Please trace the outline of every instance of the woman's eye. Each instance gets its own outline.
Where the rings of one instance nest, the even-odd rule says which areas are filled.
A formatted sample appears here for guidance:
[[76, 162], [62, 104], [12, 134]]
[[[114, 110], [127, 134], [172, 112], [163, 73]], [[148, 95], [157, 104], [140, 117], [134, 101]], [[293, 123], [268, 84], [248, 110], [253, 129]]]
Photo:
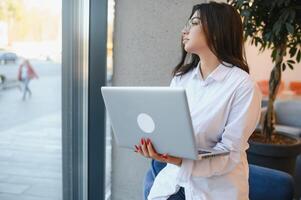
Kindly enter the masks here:
[[196, 25], [200, 24], [200, 21], [196, 19], [192, 20], [191, 19], [191, 24]]

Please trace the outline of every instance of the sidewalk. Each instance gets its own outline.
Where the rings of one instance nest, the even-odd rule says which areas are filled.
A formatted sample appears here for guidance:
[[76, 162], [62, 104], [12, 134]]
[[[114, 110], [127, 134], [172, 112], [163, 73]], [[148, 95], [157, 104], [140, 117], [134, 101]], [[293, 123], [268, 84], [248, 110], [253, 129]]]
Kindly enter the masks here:
[[14, 127], [0, 132], [0, 200], [60, 200], [62, 192], [61, 173], [61, 116], [60, 112], [57, 112]]
[[[18, 88], [14, 87], [0, 91], [0, 105], [1, 109], [0, 116], [0, 200], [61, 200], [62, 189], [61, 160], [61, 77], [61, 68], [58, 64], [46, 62], [36, 62], [34, 66], [40, 77], [38, 80], [34, 80], [29, 84], [32, 91], [32, 97], [22, 102], [22, 93]], [[2, 73], [10, 77], [14, 77], [16, 73], [16, 66], [1, 66]]]

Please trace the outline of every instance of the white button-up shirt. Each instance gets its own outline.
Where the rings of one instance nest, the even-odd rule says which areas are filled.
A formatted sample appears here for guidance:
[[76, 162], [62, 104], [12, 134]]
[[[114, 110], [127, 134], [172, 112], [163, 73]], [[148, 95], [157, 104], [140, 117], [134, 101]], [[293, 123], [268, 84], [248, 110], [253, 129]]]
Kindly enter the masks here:
[[200, 72], [199, 63], [196, 67], [185, 74], [181, 76], [174, 76], [169, 87], [185, 87], [196, 140], [198, 147], [230, 150], [230, 155], [214, 157], [196, 161], [184, 158], [181, 167], [172, 164], [168, 164], [160, 172], [155, 179], [147, 200], [165, 200], [171, 195], [177, 192], [180, 186], [184, 187], [186, 200], [244, 200], [249, 199], [249, 183], [248, 185], [249, 172], [246, 151], [249, 147], [248, 143], [248, 139], [255, 129], [260, 117], [261, 103], [262, 95], [256, 83], [250, 76], [250, 75], [241, 69], [228, 63], [221, 64], [204, 80]]

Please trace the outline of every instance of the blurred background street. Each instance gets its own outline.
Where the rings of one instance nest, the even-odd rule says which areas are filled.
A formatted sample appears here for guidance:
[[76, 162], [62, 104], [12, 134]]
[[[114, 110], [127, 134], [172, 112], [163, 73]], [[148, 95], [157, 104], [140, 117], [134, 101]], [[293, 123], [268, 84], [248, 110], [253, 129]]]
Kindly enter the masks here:
[[[61, 108], [61, 68], [60, 64], [52, 62], [42, 61], [30, 61], [39, 76], [39, 79], [34, 79], [28, 84], [32, 91], [32, 96], [26, 101], [22, 101], [22, 87], [19, 81], [17, 81], [18, 64], [4, 65], [0, 65], [0, 72], [7, 77], [7, 82], [8, 88], [0, 89], [0, 105], [1, 109], [0, 122], [0, 131], [1, 131], [19, 124], [27, 122], [39, 117], [53, 113], [60, 112]], [[41, 109], [41, 105], [43, 105], [43, 109]]]
[[61, 69], [60, 64], [52, 62], [44, 61], [32, 60], [31, 63], [40, 78], [32, 80], [29, 85], [32, 91], [32, 97], [23, 102], [22, 98], [22, 92], [20, 91], [19, 84], [16, 80], [18, 64], [0, 65], [0, 72], [6, 75], [7, 80], [11, 82], [10, 87], [0, 90], [0, 106], [1, 110], [0, 115], [0, 200], [33, 200], [37, 199], [42, 200], [57, 200], [61, 199], [62, 184], [61, 183], [61, 83]]

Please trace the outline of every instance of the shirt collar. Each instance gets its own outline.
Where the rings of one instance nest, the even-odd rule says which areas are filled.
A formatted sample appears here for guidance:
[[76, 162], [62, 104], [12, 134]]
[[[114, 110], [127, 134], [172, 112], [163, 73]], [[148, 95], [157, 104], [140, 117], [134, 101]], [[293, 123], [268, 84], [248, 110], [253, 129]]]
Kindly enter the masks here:
[[[223, 62], [217, 66], [208, 76], [206, 79], [213, 79], [217, 81], [222, 81], [227, 74], [231, 69], [233, 66], [232, 64], [225, 62]], [[200, 71], [200, 61], [194, 69], [193, 74], [193, 78], [199, 78], [199, 79], [204, 81]]]

